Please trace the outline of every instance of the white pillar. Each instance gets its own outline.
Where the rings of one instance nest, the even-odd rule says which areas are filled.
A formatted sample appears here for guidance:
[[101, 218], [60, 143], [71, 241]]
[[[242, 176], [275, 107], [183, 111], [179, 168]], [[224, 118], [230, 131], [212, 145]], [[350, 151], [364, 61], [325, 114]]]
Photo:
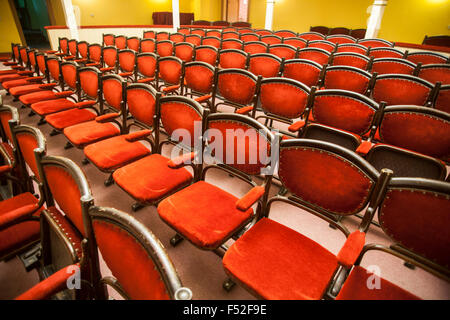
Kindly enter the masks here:
[[70, 31], [71, 37], [69, 38], [79, 40], [78, 26], [76, 20], [73, 6], [71, 0], [61, 0], [65, 15], [67, 25]]
[[375, 0], [372, 6], [371, 13], [371, 14], [368, 20], [366, 34], [365, 33], [365, 38], [377, 38], [379, 30], [380, 30], [382, 18], [388, 1], [386, 0]]
[[172, 4], [173, 20], [173, 32], [177, 32], [178, 28], [180, 27], [180, 19], [179, 4], [179, 0], [172, 0]]
[[266, 5], [266, 12], [265, 25], [265, 29], [272, 30], [273, 20], [273, 16], [275, 0], [267, 0]]

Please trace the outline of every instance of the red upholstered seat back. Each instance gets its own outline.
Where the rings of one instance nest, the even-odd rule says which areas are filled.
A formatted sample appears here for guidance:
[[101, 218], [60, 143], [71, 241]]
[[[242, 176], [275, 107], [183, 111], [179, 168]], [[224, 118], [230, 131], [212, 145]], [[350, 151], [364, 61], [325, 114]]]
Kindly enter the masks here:
[[117, 49], [121, 50], [126, 49], [126, 45], [127, 45], [126, 41], [126, 37], [124, 36], [116, 36], [115, 38], [115, 42], [114, 42]]
[[217, 49], [213, 47], [209, 46], [200, 46], [195, 48], [195, 59], [196, 61], [200, 61], [208, 63], [213, 66], [217, 65], [216, 64], [218, 53]]
[[[104, 260], [114, 276], [118, 281], [126, 293], [131, 299], [144, 300], [165, 300], [169, 299], [169, 295], [166, 290], [165, 285], [151, 257], [144, 247], [130, 233], [114, 224], [106, 221], [99, 221], [95, 220], [93, 223], [93, 228], [97, 244]], [[132, 265], [133, 272], [129, 272]]]
[[280, 30], [275, 32], [274, 31], [274, 35], [278, 36], [282, 38], [286, 38], [298, 36], [297, 35], [295, 32], [287, 30]]
[[197, 35], [201, 37], [205, 36], [206, 33], [205, 30], [201, 29], [193, 29], [195, 30], [191, 30], [191, 34]]
[[443, 159], [450, 155], [450, 116], [446, 113], [436, 110], [424, 107], [396, 106], [386, 108], [379, 129], [380, 137], [383, 142], [418, 152], [437, 158]]
[[242, 50], [243, 46], [243, 42], [241, 40], [237, 39], [226, 39], [221, 41], [221, 49], [225, 50], [226, 49], [235, 49]]
[[309, 60], [303, 59], [296, 59], [294, 60], [290, 60], [285, 62], [283, 74], [284, 78], [285, 77], [291, 78], [301, 82], [310, 87], [316, 85], [318, 82], [322, 68], [319, 64]]
[[184, 42], [180, 42], [176, 44], [175, 45], [175, 51], [174, 49], [175, 56], [186, 62], [192, 61], [194, 52], [194, 47], [192, 44]]
[[131, 49], [137, 52], [139, 51], [140, 44], [140, 40], [136, 37], [130, 37], [132, 38], [127, 38], [126, 42], [127, 44], [127, 48]]
[[46, 72], [47, 67], [46, 69], [45, 59], [45, 55], [41, 54], [37, 54], [39, 55], [36, 55], [36, 59], [39, 70], [44, 76]]
[[307, 32], [299, 34], [298, 33], [298, 37], [299, 37], [303, 39], [311, 41], [316, 40], [321, 40], [325, 39], [325, 37], [324, 35], [317, 32]]
[[61, 65], [61, 70], [64, 82], [67, 85], [73, 90], [75, 91], [77, 88], [77, 68], [75, 64], [69, 63], [65, 63]]
[[292, 37], [288, 38], [284, 38], [283, 40], [283, 44], [285, 44], [293, 46], [293, 47], [301, 49], [301, 48], [305, 48], [307, 44], [307, 41], [301, 38], [297, 37]]
[[32, 171], [35, 176], [40, 180], [40, 177], [34, 151], [38, 146], [38, 142], [35, 135], [29, 132], [23, 131], [15, 134], [19, 147], [20, 153], [28, 166]]
[[114, 45], [114, 41], [115, 39], [114, 35], [110, 34], [104, 34], [103, 37], [103, 44], [106, 46], [112, 46]]
[[354, 43], [358, 40], [353, 37], [345, 35], [339, 35], [335, 34], [337, 35], [331, 35], [326, 38], [326, 40], [336, 44]]
[[332, 65], [339, 65], [350, 66], [358, 68], [366, 71], [370, 60], [367, 56], [356, 53], [338, 53], [333, 56], [333, 60]]
[[35, 54], [36, 52], [32, 50], [28, 53], [29, 62], [30, 60], [30, 64], [33, 68], [36, 64], [36, 58]]
[[278, 76], [281, 66], [281, 59], [274, 55], [265, 53], [261, 53], [263, 54], [258, 54], [250, 55], [249, 60], [248, 70], [255, 75], [261, 75], [263, 78], [274, 77]]
[[85, 94], [86, 93], [89, 97], [96, 99], [98, 95], [99, 83], [99, 73], [92, 69], [86, 69], [84, 70], [80, 70], [79, 72], [80, 84], [81, 88]]
[[437, 53], [431, 52], [412, 52], [407, 55], [406, 59], [412, 62], [417, 64], [420, 63], [423, 65], [434, 64], [441, 64], [445, 63], [449, 61], [449, 58], [443, 55]]
[[201, 127], [202, 115], [199, 110], [195, 108], [188, 102], [180, 100], [173, 100], [165, 101], [162, 99], [160, 106], [160, 112], [161, 122], [168, 135], [175, 139], [188, 139], [186, 138], [176, 137], [172, 134], [177, 130], [184, 130], [189, 132], [190, 141], [179, 141], [184, 144], [193, 147], [195, 142], [194, 140], [197, 135], [198, 138], [198, 133], [195, 132], [195, 126], [197, 123], [197, 129]]
[[246, 42], [259, 41], [259, 35], [258, 35], [255, 33], [243, 33], [242, 35], [241, 33], [240, 40], [241, 40], [245, 43]]
[[68, 39], [66, 38], [60, 38], [59, 41], [59, 45], [61, 52], [67, 54], [68, 52]]
[[389, 47], [380, 47], [376, 48], [371, 48], [369, 52], [369, 55], [375, 59], [380, 58], [396, 58], [400, 59], [403, 58], [404, 54], [402, 51]]
[[77, 182], [71, 172], [59, 165], [53, 164], [45, 164], [43, 168], [46, 180], [52, 196], [60, 208], [68, 218], [84, 236], [87, 236], [84, 224], [81, 203], [80, 201], [81, 195], [80, 189]]
[[231, 119], [216, 119], [212, 120], [208, 120], [208, 134], [206, 138], [209, 142], [210, 146], [215, 145], [214, 154], [215, 159], [249, 175], [259, 175], [262, 169], [268, 165], [267, 160], [270, 159], [270, 143], [264, 135], [255, 127], [242, 121]]
[[450, 83], [450, 64], [432, 64], [421, 67], [417, 76], [428, 81], [433, 84], [434, 84], [439, 81], [443, 85], [449, 85]]
[[[408, 181], [416, 182], [417, 179], [403, 179], [397, 178], [392, 181], [379, 211], [378, 220], [383, 230], [390, 238], [403, 247], [444, 267], [450, 270], [450, 256], [447, 251], [450, 245], [450, 235], [448, 228], [450, 221], [449, 211], [450, 213], [449, 183], [439, 182], [436, 180], [427, 180], [419, 185], [416, 183], [408, 183]], [[395, 183], [395, 182], [405, 181], [402, 183]]]
[[207, 65], [196, 62], [185, 65], [185, 76], [184, 78], [186, 87], [191, 89], [197, 92], [206, 94], [211, 93], [214, 80], [214, 69]]
[[367, 50], [367, 48], [361, 45], [354, 43], [356, 44], [350, 43], [352, 44], [341, 44], [337, 46], [337, 50], [336, 51], [337, 53], [342, 52], [351, 52], [358, 53], [364, 55], [366, 54]]
[[435, 108], [442, 111], [449, 113], [450, 113], [450, 85], [446, 85], [441, 87], [438, 93], [437, 97], [435, 101]]
[[108, 67], [114, 67], [116, 66], [117, 58], [118, 53], [116, 48], [112, 47], [105, 47], [103, 50], [103, 57], [104, 61]]
[[164, 31], [160, 31], [162, 32], [157, 32], [156, 35], [156, 39], [157, 41], [168, 40], [169, 38], [169, 33]]
[[219, 73], [218, 77], [217, 88], [219, 94], [227, 100], [244, 105], [250, 104], [256, 91], [256, 79], [252, 76], [247, 73], [243, 72], [237, 72], [231, 69], [230, 72]]
[[258, 41], [253, 41], [255, 42], [249, 42], [244, 44], [243, 49], [243, 50], [249, 54], [264, 53], [266, 53], [268, 50], [268, 45], [262, 42]]
[[60, 65], [59, 67], [60, 62], [58, 59], [54, 58], [48, 58], [47, 61], [47, 66], [49, 70], [50, 77], [55, 81], [59, 81], [60, 75]]
[[305, 59], [317, 62], [321, 65], [328, 63], [330, 57], [330, 53], [327, 51], [323, 49], [319, 48], [311, 48], [307, 47], [307, 48], [300, 49], [298, 52], [298, 58], [301, 59]]
[[121, 111], [121, 103], [123, 99], [123, 86], [121, 80], [116, 77], [110, 77], [102, 79], [102, 86], [103, 96], [106, 101], [108, 105], [112, 107], [118, 111]]
[[393, 47], [393, 43], [390, 42], [382, 39], [360, 39], [358, 42], [358, 44], [360, 44], [366, 47], [376, 48], [379, 47]]
[[155, 39], [155, 32], [153, 31], [144, 31], [143, 36], [144, 39]]
[[156, 99], [155, 94], [157, 93], [146, 85], [131, 85], [127, 87], [127, 106], [128, 110], [133, 117], [140, 122], [145, 124], [150, 127], [152, 127], [154, 123], [153, 118], [155, 114]]
[[210, 36], [202, 39], [202, 45], [207, 45], [212, 46], [216, 48], [220, 48], [221, 44], [221, 42], [220, 38], [211, 36]]
[[409, 61], [404, 59], [392, 58], [377, 58], [379, 59], [374, 59], [371, 71], [376, 72], [380, 75], [383, 74], [408, 74], [413, 75], [414, 72], [417, 66]]
[[174, 47], [174, 43], [172, 41], [168, 40], [163, 40], [161, 41], [157, 41], [156, 44], [156, 50], [157, 54], [161, 57], [165, 57], [170, 56], [172, 55]]
[[329, 41], [325, 40], [313, 40], [308, 43], [308, 48], [320, 48], [325, 50], [329, 52], [333, 52], [335, 50], [336, 46], [335, 44]]
[[222, 39], [239, 39], [240, 37], [239, 33], [234, 31], [226, 31], [228, 32], [223, 32], [222, 35]]
[[185, 42], [184, 41], [184, 36], [185, 38], [184, 34], [180, 33], [172, 33], [174, 34], [170, 34], [169, 39], [170, 40], [174, 42], [175, 43]]
[[296, 54], [296, 48], [292, 46], [285, 44], [275, 44], [269, 46], [269, 53], [273, 54], [281, 58], [290, 59], [291, 59], [295, 58]]
[[89, 45], [88, 49], [89, 55], [89, 59], [95, 62], [100, 62], [101, 60], [102, 52], [102, 48], [101, 46], [96, 44], [91, 44], [93, 45]]
[[389, 105], [414, 105], [421, 106], [426, 104], [429, 98], [430, 93], [432, 90], [432, 85], [424, 80], [422, 81], [417, 81], [422, 79], [411, 76], [409, 77], [401, 77], [398, 75], [387, 74], [377, 77], [373, 90], [373, 99], [378, 102], [384, 101]]
[[189, 34], [191, 35], [186, 35], [185, 40], [187, 42], [194, 44], [196, 46], [202, 45], [201, 44], [202, 39], [200, 35], [196, 34]]
[[134, 51], [126, 50], [122, 50], [118, 52], [118, 56], [120, 69], [126, 72], [133, 72], [135, 67], [136, 61], [136, 55]]
[[219, 39], [221, 38], [221, 34], [222, 34], [220, 30], [208, 30], [207, 32], [206, 30], [205, 37], [210, 37], [210, 36], [219, 38]]
[[243, 51], [235, 49], [229, 49], [227, 50], [223, 50], [219, 52], [219, 64], [222, 69], [233, 68], [245, 69], [246, 67], [248, 54]]
[[141, 74], [146, 77], [154, 77], [155, 75], [157, 63], [157, 59], [156, 55], [150, 54], [141, 54], [136, 57], [138, 72]]
[[146, 52], [154, 52], [156, 47], [155, 40], [153, 39], [142, 39], [141, 42], [141, 52], [145, 53]]
[[261, 36], [260, 41], [265, 43], [269, 45], [276, 44], [281, 44], [282, 42], [282, 38], [278, 36], [274, 35], [264, 35], [266, 36]]
[[371, 76], [368, 72], [361, 70], [345, 66], [339, 66], [337, 67], [328, 67], [325, 74], [324, 81], [324, 85], [325, 89], [339, 89], [351, 91], [363, 94], [367, 91], [370, 82]]
[[68, 46], [69, 52], [71, 55], [76, 56], [77, 54], [77, 41], [75, 40], [69, 40], [68, 42]]
[[[356, 158], [355, 154], [345, 156], [314, 145], [289, 145], [282, 140], [280, 150], [279, 176], [284, 186], [297, 197], [306, 203], [309, 207], [322, 209], [330, 213], [344, 216], [354, 214], [362, 210], [368, 202], [375, 183], [374, 179], [368, 174], [366, 169], [351, 158]], [[316, 141], [315, 145], [323, 144], [323, 142]]]
[[309, 93], [309, 88], [294, 80], [283, 78], [273, 78], [271, 79], [266, 79], [262, 81], [259, 95], [262, 109], [266, 112], [288, 118], [293, 119], [300, 117], [303, 113], [307, 105]]
[[81, 57], [83, 58], [87, 58], [88, 54], [88, 43], [84, 41], [80, 41], [82, 42], [79, 42], [77, 46], [78, 46], [78, 51]]
[[[2, 129], [5, 134], [8, 141], [12, 143], [13, 139], [12, 140], [12, 135], [10, 127], [8, 121], [12, 119], [12, 113], [8, 110], [2, 110], [0, 113], [0, 123], [2, 127]], [[2, 141], [5, 142], [7, 141]]]
[[359, 94], [341, 90], [319, 90], [314, 96], [312, 111], [315, 121], [336, 128], [352, 132], [361, 136], [370, 130], [371, 124], [376, 111], [378, 110], [378, 105], [369, 99]]
[[160, 78], [166, 82], [170, 84], [175, 85], [180, 84], [181, 80], [182, 72], [182, 61], [178, 58], [170, 56], [159, 60], [159, 68]]

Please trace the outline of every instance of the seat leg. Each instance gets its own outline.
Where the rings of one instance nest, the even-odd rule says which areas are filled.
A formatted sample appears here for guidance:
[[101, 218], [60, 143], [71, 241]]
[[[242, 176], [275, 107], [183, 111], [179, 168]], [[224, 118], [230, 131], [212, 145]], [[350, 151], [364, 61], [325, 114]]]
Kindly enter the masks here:
[[278, 194], [278, 195], [283, 196], [285, 196], [287, 193], [287, 189], [283, 186], [282, 186], [279, 191]]
[[227, 291], [228, 292], [230, 292], [233, 287], [235, 286], [235, 282], [230, 279], [232, 278], [227, 278], [223, 283], [223, 289]]
[[50, 136], [55, 136], [61, 133], [61, 132], [55, 129], [54, 129], [50, 132]]
[[86, 158], [85, 157], [82, 161], [82, 164], [85, 165], [89, 164], [90, 163], [88, 159]]
[[108, 178], [104, 181], [104, 185], [107, 187], [115, 183], [114, 182], [112, 175], [111, 173]]
[[15, 102], [19, 101], [19, 100], [16, 96], [14, 99], [13, 97], [13, 102]]
[[73, 148], [73, 145], [69, 142], [68, 141], [64, 147], [64, 149], [68, 149]]
[[[24, 109], [27, 107], [24, 105], [22, 105], [21, 108]], [[13, 101], [14, 103], [14, 100]]]
[[143, 208], [145, 205], [142, 204], [138, 202], [137, 202], [133, 204], [132, 207], [132, 211], [135, 212]]
[[45, 119], [43, 118], [41, 118], [37, 124], [39, 126], [47, 123]]
[[35, 114], [35, 112], [33, 111], [29, 111], [31, 112], [27, 115], [30, 117], [34, 116]]
[[170, 240], [170, 244], [174, 247], [178, 245], [183, 239], [179, 234], [175, 234]]

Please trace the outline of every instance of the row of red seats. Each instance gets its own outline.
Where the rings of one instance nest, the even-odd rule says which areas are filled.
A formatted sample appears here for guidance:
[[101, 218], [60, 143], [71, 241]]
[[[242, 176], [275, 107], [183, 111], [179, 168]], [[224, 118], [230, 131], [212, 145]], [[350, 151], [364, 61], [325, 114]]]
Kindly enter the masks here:
[[[426, 120], [419, 121], [426, 130], [422, 130], [423, 136], [419, 138], [417, 134], [385, 139], [376, 128], [386, 128], [385, 122], [379, 123], [384, 114], [377, 103], [358, 94], [339, 90], [321, 90], [310, 95], [311, 89], [303, 84], [292, 80], [280, 78], [267, 78], [263, 80], [244, 70], [228, 69], [218, 70], [207, 64], [199, 62], [183, 63], [175, 57], [158, 58], [153, 54], [138, 54], [137, 72], [141, 69], [151, 73], [134, 75], [119, 73], [123, 76], [132, 76], [133, 81], [151, 84], [165, 93], [175, 92], [200, 96], [197, 100], [207, 103], [214, 112], [222, 102], [235, 107], [239, 113], [247, 113], [255, 117], [257, 109], [290, 125], [295, 118], [301, 118], [351, 132], [354, 136], [348, 134], [338, 142], [353, 150], [357, 149], [366, 154], [370, 150], [371, 144], [365, 143], [361, 145], [362, 139], [375, 140], [412, 150], [448, 161], [446, 152], [447, 144], [444, 139], [441, 145], [432, 142], [439, 142], [441, 135], [445, 137], [448, 126], [447, 115], [434, 110], [414, 107], [414, 112], [418, 112]], [[76, 102], [59, 97], [59, 93], [42, 91], [21, 96], [21, 101], [28, 105], [58, 131], [77, 123], [94, 119], [96, 115], [84, 108], [93, 108], [97, 101]], [[80, 88], [77, 84], [77, 66], [72, 63], [62, 63], [62, 82], [66, 82], [72, 90], [63, 93], [68, 96], [77, 92], [78, 98]], [[100, 73], [94, 69], [87, 69], [88, 73], [96, 74], [96, 80], [92, 81], [93, 75], [87, 79], [98, 87], [92, 88], [81, 81], [81, 87], [85, 93], [91, 92], [90, 97], [98, 99], [96, 94], [99, 90]], [[320, 106], [326, 113], [314, 106], [314, 101], [323, 95], [337, 95], [342, 106], [340, 110], [330, 108], [337, 102], [330, 99], [327, 105]], [[445, 168], [439, 163], [427, 161], [431, 166], [432, 175], [426, 177], [445, 178]], [[303, 135], [315, 131], [302, 120], [300, 127], [298, 122], [290, 129], [294, 132], [300, 131]], [[411, 85], [413, 79], [385, 77], [380, 76], [381, 88], [386, 87], [386, 82], [403, 81]], [[390, 104], [413, 104], [418, 105], [431, 94], [431, 88], [421, 96], [416, 96], [419, 102], [405, 103], [387, 103]], [[398, 130], [413, 126], [414, 120], [397, 125]], [[390, 102], [389, 89], [379, 102], [386, 101]], [[417, 174], [414, 164], [404, 172]], [[46, 60], [57, 65], [60, 59], [53, 57]], [[112, 128], [104, 134], [118, 134], [119, 130]], [[403, 97], [411, 98], [411, 90], [407, 90]], [[101, 106], [100, 110], [93, 109], [99, 116], [104, 110]], [[375, 86], [374, 94], [377, 98], [380, 94]], [[121, 124], [125, 125], [125, 111]], [[431, 131], [440, 126], [442, 131]], [[265, 96], [272, 98], [264, 103]], [[130, 55], [130, 50], [120, 51]], [[285, 87], [290, 87], [292, 92], [287, 92]], [[38, 102], [53, 97], [54, 100]], [[79, 146], [84, 144], [75, 141], [75, 145]], [[165, 82], [167, 87], [161, 86], [160, 82]], [[136, 59], [135, 53], [131, 52], [133, 59]], [[369, 152], [370, 157], [378, 158]], [[121, 107], [117, 106], [115, 111], [119, 111]], [[353, 101], [345, 104], [342, 101]], [[137, 62], [133, 60], [130, 66]]]
[[[111, 286], [126, 299], [147, 299], [151, 300], [172, 299], [191, 300], [192, 292], [187, 288], [183, 287], [176, 271], [163, 246], [150, 230], [129, 215], [112, 208], [95, 206], [94, 199], [85, 175], [77, 165], [69, 159], [46, 154], [46, 141], [42, 133], [36, 128], [20, 124], [17, 108], [1, 105], [0, 111], [2, 143], [0, 150], [12, 150], [11, 158], [6, 157], [6, 164], [2, 166], [1, 175], [18, 185], [13, 196], [0, 202], [0, 262], [32, 248], [31, 252], [39, 258], [39, 263], [34, 265], [43, 276], [40, 282], [16, 298], [20, 300], [50, 299], [56, 295], [60, 299], [108, 299], [107, 286]], [[98, 250], [114, 277], [102, 277]], [[40, 251], [33, 251], [33, 245], [40, 241]], [[32, 183], [37, 183], [39, 190], [38, 199]], [[80, 287], [68, 288], [68, 283], [78, 283]]]
[[[158, 204], [158, 212], [162, 220], [177, 231], [173, 244], [184, 238], [203, 249], [215, 251], [222, 255], [224, 268], [231, 278], [259, 297], [267, 299], [319, 299], [325, 297], [343, 299], [418, 299], [415, 295], [384, 279], [379, 289], [371, 290], [366, 286], [369, 274], [360, 264], [366, 253], [372, 250], [380, 250], [416, 265], [449, 281], [447, 246], [450, 240], [445, 237], [438, 240], [430, 234], [444, 234], [446, 214], [449, 208], [450, 184], [426, 179], [391, 178], [391, 172], [387, 170], [378, 171], [353, 152], [333, 144], [307, 139], [291, 139], [280, 142], [279, 151], [279, 175], [283, 185], [292, 195], [267, 198], [272, 175], [269, 169], [263, 183], [256, 185], [247, 178], [258, 173], [268, 163], [208, 167], [224, 170], [250, 184], [252, 188], [241, 200], [204, 180], [207, 168], [194, 164], [196, 178], [191, 183], [173, 194], [166, 188], [165, 199]], [[82, 272], [96, 290], [91, 296], [88, 291], [75, 291], [75, 298], [102, 298], [103, 288], [101, 284], [96, 253], [96, 244], [121, 287], [106, 278], [103, 282], [121, 290], [125, 297], [142, 299], [176, 297], [189, 299], [190, 293], [177, 282], [176, 290], [165, 292], [162, 283], [156, 274], [148, 258], [151, 249], [145, 241], [155, 242], [148, 231], [128, 216], [113, 209], [96, 208], [86, 180], [80, 169], [69, 160], [45, 155], [45, 140], [39, 137], [37, 129], [26, 129], [35, 135], [36, 146], [24, 142], [19, 149], [49, 189], [43, 223], [63, 228], [73, 251], [77, 253], [73, 260], [76, 266], [92, 272]], [[126, 87], [132, 100], [133, 109], [153, 113], [158, 110], [162, 124], [169, 134], [175, 127], [191, 128], [189, 122], [203, 117], [205, 129], [215, 129], [221, 131], [242, 129], [255, 131], [254, 139], [271, 143], [276, 137], [258, 122], [245, 116], [233, 114], [210, 114], [195, 101], [184, 97], [172, 96], [156, 98], [158, 94], [149, 85], [133, 84]], [[338, 228], [347, 238], [338, 254], [334, 255], [318, 243], [270, 218], [272, 203], [282, 201], [304, 209]], [[139, 170], [140, 177], [133, 184], [138, 184], [145, 180], [154, 188], [139, 188], [147, 190], [161, 190], [161, 184], [170, 184], [183, 172], [188, 172], [183, 167], [199, 154], [194, 154], [147, 164], [146, 170]], [[69, 274], [66, 267], [20, 298], [44, 298], [62, 289]], [[377, 208], [383, 230], [397, 246], [389, 247], [366, 243], [365, 234]], [[351, 232], [342, 224], [331, 219], [330, 215], [350, 216], [362, 210], [366, 213], [358, 231]], [[247, 146], [225, 145], [223, 151], [240, 154], [255, 142], [250, 139]], [[1, 221], [2, 232], [6, 232], [17, 219]], [[424, 223], [423, 215], [433, 212], [436, 223]], [[48, 248], [50, 236], [43, 237], [43, 248]], [[231, 238], [236, 240], [229, 249], [223, 244]], [[14, 108], [6, 107], [1, 109], [14, 116]], [[223, 286], [229, 290], [234, 282], [228, 279]], [[44, 261], [55, 264], [44, 250]], [[30, 218], [30, 208], [26, 207], [27, 211], [19, 216]], [[161, 158], [157, 151], [145, 158]], [[33, 148], [36, 158], [25, 156]], [[11, 121], [12, 133], [20, 132]], [[129, 272], [131, 268], [143, 268], [141, 272]], [[164, 265], [159, 272], [166, 269], [173, 270], [170, 265]], [[255, 213], [251, 207], [254, 203], [259, 203]], [[205, 145], [193, 151], [203, 152]], [[133, 261], [133, 267], [126, 265], [127, 261]], [[60, 210], [55, 207], [53, 201], [59, 204]], [[153, 98], [155, 105], [147, 103]]]

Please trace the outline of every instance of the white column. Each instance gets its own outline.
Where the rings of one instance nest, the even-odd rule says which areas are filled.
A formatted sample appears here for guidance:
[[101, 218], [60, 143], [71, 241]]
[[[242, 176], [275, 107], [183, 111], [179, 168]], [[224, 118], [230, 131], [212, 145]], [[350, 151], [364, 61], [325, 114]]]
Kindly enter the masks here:
[[371, 14], [368, 20], [367, 28], [365, 36], [365, 38], [377, 38], [379, 30], [380, 30], [382, 18], [388, 1], [386, 0], [375, 0], [372, 6]]
[[266, 5], [266, 12], [265, 25], [265, 29], [272, 30], [273, 20], [273, 16], [275, 0], [267, 0]]
[[173, 32], [177, 32], [178, 28], [180, 27], [180, 19], [179, 4], [179, 0], [172, 0], [172, 4], [173, 20]]
[[71, 0], [61, 0], [65, 15], [67, 25], [70, 31], [71, 37], [69, 38], [79, 40], [78, 26], [76, 20], [73, 6]]

